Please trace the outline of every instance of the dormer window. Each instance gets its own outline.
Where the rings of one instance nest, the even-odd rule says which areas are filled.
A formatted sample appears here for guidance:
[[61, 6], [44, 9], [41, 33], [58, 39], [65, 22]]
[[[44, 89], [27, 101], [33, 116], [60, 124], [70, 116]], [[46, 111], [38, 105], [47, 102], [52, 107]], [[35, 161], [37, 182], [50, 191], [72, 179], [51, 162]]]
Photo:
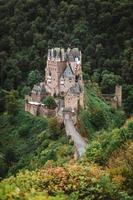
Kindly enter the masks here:
[[52, 79], [51, 76], [49, 76], [48, 74], [47, 79], [51, 79], [50, 80]]
[[75, 82], [78, 82], [79, 78], [79, 75], [76, 75], [75, 78]]
[[75, 61], [78, 62], [79, 61], [78, 57], [75, 57]]
[[61, 77], [60, 82], [61, 85], [64, 85], [64, 79], [65, 78]]

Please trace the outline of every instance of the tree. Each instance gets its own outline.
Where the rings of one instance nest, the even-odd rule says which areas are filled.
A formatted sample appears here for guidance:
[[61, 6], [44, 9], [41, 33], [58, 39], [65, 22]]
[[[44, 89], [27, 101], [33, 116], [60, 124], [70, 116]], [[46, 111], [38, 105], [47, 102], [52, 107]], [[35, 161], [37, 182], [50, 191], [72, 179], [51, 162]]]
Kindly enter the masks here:
[[133, 85], [128, 85], [130, 86], [124, 85], [123, 88], [123, 97], [124, 101], [123, 99], [124, 107], [125, 111], [130, 115], [133, 114]]
[[5, 110], [5, 93], [0, 87], [0, 112], [6, 111]]
[[119, 84], [121, 81], [121, 77], [119, 75], [115, 75], [114, 73], [107, 70], [104, 70], [101, 75], [101, 80], [102, 78], [101, 85], [103, 92], [108, 93], [113, 92], [116, 84]]
[[53, 97], [51, 96], [47, 96], [43, 101], [44, 105], [48, 107], [49, 109], [53, 109], [56, 108], [56, 103]]
[[61, 130], [58, 122], [56, 118], [51, 118], [49, 121], [48, 126], [48, 130], [49, 138], [55, 140], [57, 140], [59, 136], [59, 135], [61, 132]]
[[13, 149], [9, 148], [9, 150], [8, 148], [5, 154], [5, 162], [9, 165], [10, 165], [14, 162], [16, 161], [16, 155]]
[[[124, 51], [122, 58], [122, 74], [126, 83], [133, 84], [133, 77], [132, 79], [133, 75], [133, 48], [129, 46], [130, 47], [127, 47]], [[129, 42], [131, 42], [130, 40]], [[133, 44], [133, 41], [132, 42]]]
[[24, 96], [29, 94], [31, 90], [31, 88], [30, 87], [25, 85], [25, 87], [24, 85], [22, 89], [21, 90], [21, 94], [23, 98]]
[[33, 85], [42, 81], [42, 79], [43, 81], [42, 76], [38, 70], [33, 70], [35, 71], [31, 71], [28, 76], [28, 85], [32, 87]]
[[18, 96], [18, 92], [14, 90], [11, 90], [5, 97], [5, 106], [8, 113], [8, 114], [13, 115], [15, 115], [16, 112], [18, 107], [18, 103], [17, 100]]
[[8, 169], [7, 164], [5, 162], [4, 156], [0, 151], [0, 177], [4, 177]]

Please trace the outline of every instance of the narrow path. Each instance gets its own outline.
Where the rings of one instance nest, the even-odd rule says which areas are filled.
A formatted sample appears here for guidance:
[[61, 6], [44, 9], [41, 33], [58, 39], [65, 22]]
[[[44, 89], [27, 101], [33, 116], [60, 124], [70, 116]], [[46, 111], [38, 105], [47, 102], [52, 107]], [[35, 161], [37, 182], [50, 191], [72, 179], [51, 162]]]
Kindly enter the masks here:
[[80, 157], [85, 153], [86, 144], [87, 144], [85, 140], [83, 138], [77, 131], [71, 118], [69, 114], [68, 113], [64, 114], [64, 121], [66, 133], [69, 137], [69, 134], [74, 142], [75, 148], [76, 146], [77, 156]]

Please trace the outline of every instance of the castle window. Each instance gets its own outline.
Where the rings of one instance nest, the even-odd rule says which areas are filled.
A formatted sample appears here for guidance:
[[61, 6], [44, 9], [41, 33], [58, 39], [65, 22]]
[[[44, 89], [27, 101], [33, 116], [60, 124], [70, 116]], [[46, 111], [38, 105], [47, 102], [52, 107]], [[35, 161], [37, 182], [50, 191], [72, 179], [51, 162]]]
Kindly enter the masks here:
[[70, 84], [72, 79], [70, 78], [69, 78], [69, 79]]
[[74, 81], [78, 82], [79, 76], [80, 75], [76, 75], [76, 80]]

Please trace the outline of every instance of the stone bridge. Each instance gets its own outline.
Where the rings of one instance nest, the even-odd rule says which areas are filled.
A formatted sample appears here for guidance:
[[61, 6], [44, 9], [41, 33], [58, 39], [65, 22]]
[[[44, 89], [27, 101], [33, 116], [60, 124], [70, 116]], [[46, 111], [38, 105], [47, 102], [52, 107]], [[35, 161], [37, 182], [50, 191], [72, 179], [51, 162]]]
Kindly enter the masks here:
[[74, 123], [72, 119], [70, 114], [66, 112], [65, 114], [64, 112], [64, 122], [66, 133], [69, 137], [70, 135], [72, 140], [74, 143], [74, 147], [75, 145], [76, 150], [75, 154], [76, 158], [80, 158], [85, 152], [86, 145], [87, 143], [84, 139], [77, 131], [74, 125]]

